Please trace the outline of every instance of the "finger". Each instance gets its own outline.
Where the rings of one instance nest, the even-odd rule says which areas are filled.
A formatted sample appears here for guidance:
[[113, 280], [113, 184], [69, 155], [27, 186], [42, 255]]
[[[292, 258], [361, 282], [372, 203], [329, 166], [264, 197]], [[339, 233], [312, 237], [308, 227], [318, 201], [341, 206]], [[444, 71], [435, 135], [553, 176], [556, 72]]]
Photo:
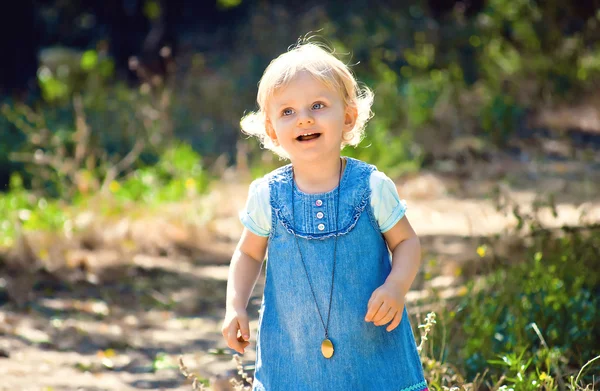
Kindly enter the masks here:
[[242, 354], [245, 352], [245, 349], [250, 343], [244, 340], [242, 336], [238, 336], [237, 340], [239, 341], [241, 348], [240, 352], [239, 350], [238, 352]]
[[379, 296], [380, 289], [378, 288], [375, 290], [374, 290], [367, 304], [367, 307], [369, 307], [373, 305], [377, 302], [381, 302], [384, 301], [380, 299]]
[[371, 296], [367, 304], [367, 307], [370, 307], [372, 303], [375, 299], [376, 296], [375, 291]]
[[385, 325], [386, 324], [393, 320], [397, 312], [397, 310], [393, 308], [390, 308], [390, 309], [386, 315], [380, 320], [379, 321], [374, 323], [377, 326]]
[[381, 321], [388, 313], [391, 309], [392, 308], [388, 305], [384, 303], [380, 308], [377, 313], [373, 316], [373, 323], [377, 323]]
[[389, 332], [395, 329], [400, 323], [403, 315], [402, 311], [398, 311], [394, 317], [392, 323], [385, 329]]
[[237, 343], [236, 338], [237, 334], [237, 330], [235, 326], [235, 322], [229, 325], [229, 326], [226, 333], [226, 338], [228, 347], [237, 351]]
[[375, 299], [368, 307], [366, 316], [365, 317], [365, 321], [369, 322], [372, 321], [373, 316], [377, 313], [380, 307], [383, 303], [383, 301], [378, 300], [380, 299]]
[[240, 330], [241, 335], [244, 341], [249, 341], [250, 337], [249, 324], [248, 318], [244, 316], [245, 317], [240, 316], [238, 319]]
[[229, 328], [229, 324], [228, 324], [225, 322], [224, 322], [221, 329], [222, 336], [223, 336], [226, 341], [228, 338]]
[[230, 348], [240, 353], [243, 353], [243, 348], [242, 343], [238, 341], [237, 337], [238, 331], [238, 322], [232, 322], [232, 323], [229, 328], [227, 341]]

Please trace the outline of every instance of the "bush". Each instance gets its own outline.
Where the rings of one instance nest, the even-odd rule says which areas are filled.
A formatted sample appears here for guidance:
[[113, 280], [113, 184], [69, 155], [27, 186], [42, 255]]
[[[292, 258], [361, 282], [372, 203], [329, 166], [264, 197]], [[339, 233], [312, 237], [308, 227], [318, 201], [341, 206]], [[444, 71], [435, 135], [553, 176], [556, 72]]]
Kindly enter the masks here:
[[[503, 265], [489, 275], [468, 284], [468, 293], [451, 309], [440, 317], [447, 323], [443, 326], [452, 330], [450, 341], [440, 341], [441, 335], [436, 336], [434, 357], [442, 357], [444, 362], [459, 363], [457, 372], [465, 374], [465, 378], [472, 379], [485, 373], [486, 379], [496, 382], [504, 375], [504, 383], [519, 390], [540, 389], [556, 389], [556, 380], [567, 381], [567, 375], [574, 374], [600, 351], [600, 330], [596, 327], [600, 322], [600, 272], [596, 266], [600, 255], [600, 238], [597, 227], [591, 227], [589, 231], [566, 229], [560, 237], [546, 231], [537, 231], [532, 244], [521, 257]], [[591, 384], [592, 378], [583, 376], [583, 380]]]
[[189, 145], [182, 143], [166, 149], [156, 164], [137, 169], [132, 174], [120, 181], [115, 180], [110, 185], [110, 190], [118, 199], [155, 205], [162, 202], [172, 202], [199, 195], [207, 189], [209, 178], [202, 165], [202, 159]]

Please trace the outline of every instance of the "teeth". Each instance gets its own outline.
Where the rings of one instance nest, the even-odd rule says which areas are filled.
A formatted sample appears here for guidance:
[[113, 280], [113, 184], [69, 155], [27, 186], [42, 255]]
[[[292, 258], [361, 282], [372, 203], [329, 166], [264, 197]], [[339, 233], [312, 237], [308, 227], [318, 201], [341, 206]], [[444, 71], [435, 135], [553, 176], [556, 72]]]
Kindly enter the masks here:
[[315, 134], [313, 133], [309, 133], [305, 134], [302, 134], [302, 136], [307, 136]]

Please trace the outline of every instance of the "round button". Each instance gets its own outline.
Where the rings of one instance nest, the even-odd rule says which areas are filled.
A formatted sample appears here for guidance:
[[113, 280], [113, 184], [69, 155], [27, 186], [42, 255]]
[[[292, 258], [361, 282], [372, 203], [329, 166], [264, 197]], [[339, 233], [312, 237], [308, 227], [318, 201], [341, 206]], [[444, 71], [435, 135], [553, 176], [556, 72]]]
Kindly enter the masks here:
[[316, 216], [318, 219], [322, 219], [324, 216], [325, 215], [321, 212], [318, 212], [316, 215]]
[[316, 206], [322, 206], [323, 203], [322, 200], [317, 200], [316, 202]]
[[325, 225], [323, 224], [319, 224], [317, 228], [321, 231], [323, 231], [325, 229]]

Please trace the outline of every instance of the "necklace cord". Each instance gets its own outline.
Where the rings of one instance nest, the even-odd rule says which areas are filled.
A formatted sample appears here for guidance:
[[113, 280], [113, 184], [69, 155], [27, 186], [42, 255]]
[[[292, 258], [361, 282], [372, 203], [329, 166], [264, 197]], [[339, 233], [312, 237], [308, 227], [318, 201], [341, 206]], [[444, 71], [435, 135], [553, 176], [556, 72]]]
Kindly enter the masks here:
[[[340, 191], [343, 164], [343, 160], [340, 158], [340, 166], [337, 191], [336, 204], [336, 231], [334, 243], [332, 276], [327, 318], [327, 322], [324, 321], [320, 311], [313, 286], [301, 251], [297, 235], [293, 234], [308, 281], [315, 304], [322, 324], [325, 332], [325, 338], [328, 339], [328, 331], [333, 293], [335, 272], [336, 260], [337, 242], [338, 236], [337, 232], [338, 228]], [[292, 219], [295, 227], [294, 182], [292, 179]], [[293, 173], [293, 166], [292, 171]]]

